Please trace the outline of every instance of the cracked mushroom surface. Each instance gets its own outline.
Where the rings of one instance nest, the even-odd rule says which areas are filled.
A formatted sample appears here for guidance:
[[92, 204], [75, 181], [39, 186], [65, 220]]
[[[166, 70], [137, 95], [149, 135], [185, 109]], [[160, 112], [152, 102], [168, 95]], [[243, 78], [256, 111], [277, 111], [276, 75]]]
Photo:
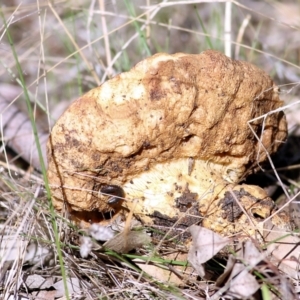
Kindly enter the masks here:
[[251, 125], [259, 140], [254, 135], [247, 122], [282, 106], [277, 87], [266, 73], [250, 63], [233, 60], [216, 51], [208, 50], [196, 55], [179, 53], [172, 55], [160, 53], [143, 60], [129, 71], [120, 74], [76, 100], [59, 119], [53, 128], [48, 144], [48, 174], [54, 205], [57, 210], [67, 209], [76, 217], [94, 222], [100, 220], [105, 213], [112, 211], [118, 212], [124, 206], [134, 210], [135, 215], [150, 225], [157, 215], [172, 219], [178, 219], [189, 209], [195, 208], [204, 225], [224, 234], [230, 234], [240, 230], [247, 230], [245, 224], [253, 225], [239, 209], [228, 208], [235, 200], [233, 195], [238, 195], [244, 208], [255, 219], [258, 215], [262, 219], [270, 215], [274, 209], [274, 203], [261, 188], [243, 185], [237, 185], [242, 178], [253, 171], [253, 167], [267, 158], [262, 146], [272, 155], [286, 138], [287, 128], [285, 116], [282, 111], [269, 114], [264, 118], [253, 121]]

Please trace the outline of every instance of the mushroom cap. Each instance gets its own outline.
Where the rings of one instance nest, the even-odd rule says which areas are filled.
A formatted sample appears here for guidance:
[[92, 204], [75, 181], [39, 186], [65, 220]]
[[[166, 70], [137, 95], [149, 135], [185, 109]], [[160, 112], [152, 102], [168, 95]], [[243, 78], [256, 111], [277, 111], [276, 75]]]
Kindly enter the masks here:
[[139, 199], [135, 207], [136, 212], [144, 216], [159, 211], [171, 217], [178, 216], [181, 210], [183, 195], [196, 194], [192, 196], [203, 205], [216, 198], [229, 182], [237, 183], [259, 163], [266, 159], [264, 148], [272, 155], [286, 138], [287, 132], [286, 120], [283, 112], [276, 112], [251, 122], [252, 132], [247, 122], [279, 108], [282, 104], [278, 95], [278, 89], [267, 74], [252, 64], [242, 61], [235, 61], [216, 51], [208, 50], [196, 55], [179, 53], [172, 55], [160, 53], [143, 60], [128, 72], [122, 73], [87, 93], [73, 103], [55, 124], [48, 142], [48, 175], [54, 206], [61, 211], [66, 204], [70, 211], [97, 212], [105, 213], [113, 209], [107, 202], [107, 197], [101, 193], [101, 188], [109, 183], [123, 187], [127, 201], [125, 205], [130, 206], [131, 199]]

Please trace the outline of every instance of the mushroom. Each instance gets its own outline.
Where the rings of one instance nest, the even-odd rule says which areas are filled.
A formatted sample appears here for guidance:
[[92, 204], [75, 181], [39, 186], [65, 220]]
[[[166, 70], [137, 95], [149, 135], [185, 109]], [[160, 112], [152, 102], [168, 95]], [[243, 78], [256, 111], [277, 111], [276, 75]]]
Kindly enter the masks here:
[[[268, 113], [282, 106], [277, 87], [266, 73], [250, 63], [233, 60], [216, 51], [208, 50], [196, 55], [179, 53], [173, 55], [159, 53], [140, 62], [128, 72], [122, 73], [87, 93], [72, 104], [55, 124], [48, 142], [48, 173], [54, 207], [59, 210], [67, 209], [76, 219], [97, 222], [107, 217], [112, 211], [117, 214], [123, 207], [134, 209], [135, 215], [147, 224], [152, 224], [156, 218], [164, 217], [175, 221], [191, 209], [196, 216], [205, 217], [202, 225], [225, 234], [245, 229], [258, 219], [270, 216], [274, 210], [274, 203], [260, 187], [237, 184], [256, 168], [267, 157], [264, 148], [271, 156], [286, 139], [287, 131], [286, 119], [283, 112]], [[253, 134], [247, 122], [265, 114], [266, 118], [252, 122], [252, 128], [259, 140]], [[253, 220], [243, 214], [245, 209]], [[194, 217], [187, 222], [196, 222]]]

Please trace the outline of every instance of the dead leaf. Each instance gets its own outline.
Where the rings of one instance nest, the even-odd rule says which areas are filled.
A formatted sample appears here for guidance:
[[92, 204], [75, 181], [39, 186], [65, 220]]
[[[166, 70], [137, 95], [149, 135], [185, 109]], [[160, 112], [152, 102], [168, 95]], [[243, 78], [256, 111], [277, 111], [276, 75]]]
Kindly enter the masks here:
[[45, 278], [37, 274], [33, 274], [33, 275], [28, 276], [25, 282], [26, 285], [29, 290], [38, 289], [46, 289], [52, 286], [53, 284], [53, 277]]
[[[171, 283], [178, 286], [183, 284], [183, 277], [189, 276], [193, 276], [193, 269], [189, 266], [173, 266], [172, 268], [175, 272], [169, 269], [163, 268], [163, 266], [156, 265], [142, 261], [139, 259], [133, 260], [146, 274], [150, 275], [159, 281]], [[168, 260], [187, 261], [187, 253], [172, 253], [162, 258]]]
[[32, 292], [32, 296], [34, 296], [30, 299], [41, 300], [53, 300], [55, 299], [56, 291], [54, 290], [44, 290], [40, 291]]
[[148, 234], [143, 231], [139, 230], [140, 231], [123, 231], [115, 236], [104, 244], [103, 246], [108, 249], [112, 250], [118, 253], [122, 253], [124, 254], [129, 252], [134, 249], [139, 248], [151, 242], [151, 238]]
[[[82, 290], [79, 279], [77, 278], [68, 278], [67, 281], [68, 292], [71, 293], [77, 294], [81, 293]], [[65, 291], [64, 287], [63, 280], [61, 280], [57, 282], [52, 286], [54, 287], [56, 291], [55, 296], [56, 298], [61, 297], [62, 297], [65, 295]]]
[[[258, 250], [252, 241], [249, 240], [241, 244], [241, 249], [237, 253], [234, 266], [233, 265], [232, 271], [228, 279], [229, 291], [235, 295], [237, 295], [242, 298], [247, 298], [254, 294], [258, 290], [260, 286], [256, 279], [253, 275], [249, 273], [259, 262], [265, 258], [265, 254], [258, 251]], [[231, 260], [230, 267], [231, 267], [232, 262]]]
[[239, 273], [236, 277], [232, 279], [230, 283], [230, 287], [229, 291], [242, 298], [248, 298], [252, 295], [258, 290], [260, 286], [255, 277], [248, 272], [243, 265], [239, 267], [238, 264], [235, 265], [238, 270], [241, 267], [245, 269]]
[[278, 227], [273, 225], [271, 222], [267, 222], [265, 228], [264, 232], [265, 242], [270, 244], [266, 247], [270, 256], [270, 260], [273, 264], [290, 277], [298, 281], [300, 277], [299, 267], [300, 257], [300, 246], [299, 248], [300, 241], [299, 236], [290, 234], [292, 232], [287, 232]]
[[223, 285], [228, 279], [230, 275], [232, 272], [234, 266], [236, 262], [236, 258], [232, 255], [231, 254], [228, 258], [228, 260], [224, 271], [223, 274], [220, 275], [216, 281], [216, 286], [219, 287]]
[[188, 254], [188, 260], [190, 263], [196, 270], [201, 277], [205, 277], [205, 271], [202, 264], [210, 259], [229, 243], [229, 239], [221, 236], [208, 229], [195, 225], [190, 226], [190, 230], [192, 237], [192, 244]]
[[238, 253], [238, 258], [242, 260], [243, 261], [245, 265], [250, 266], [250, 268], [252, 268], [256, 266], [259, 262], [265, 258], [266, 254], [259, 251], [251, 240], [249, 240], [244, 243], [241, 249]]

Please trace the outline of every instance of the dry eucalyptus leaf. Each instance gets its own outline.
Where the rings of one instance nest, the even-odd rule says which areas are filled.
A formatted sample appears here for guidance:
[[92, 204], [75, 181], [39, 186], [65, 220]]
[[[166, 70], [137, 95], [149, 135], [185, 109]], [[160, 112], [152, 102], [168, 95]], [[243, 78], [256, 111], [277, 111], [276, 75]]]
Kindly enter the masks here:
[[136, 265], [147, 274], [158, 280], [162, 282], [166, 282], [170, 284], [170, 283], [178, 286], [184, 283], [183, 282], [178, 276], [177, 277], [174, 273], [167, 269], [164, 269], [158, 266], [149, 264], [145, 264], [145, 262], [136, 262], [135, 260]]
[[26, 254], [25, 257], [26, 261], [32, 264], [43, 264], [47, 263], [50, 264], [54, 256], [52, 249], [44, 246], [39, 243], [35, 242], [31, 242], [28, 246], [26, 250]]
[[294, 280], [298, 281], [300, 277], [299, 267], [300, 261], [300, 239], [298, 235], [292, 235], [291, 233], [284, 230], [278, 226], [274, 226], [271, 222], [267, 222], [266, 227], [264, 234], [265, 241], [268, 245], [267, 249], [269, 253], [269, 258], [272, 263], [282, 271], [289, 277], [294, 279]]
[[204, 277], [205, 273], [204, 269], [202, 265], [204, 263], [210, 259], [229, 243], [229, 239], [221, 236], [208, 229], [195, 225], [190, 226], [190, 230], [192, 237], [192, 243], [188, 255], [188, 259], [189, 263], [193, 266], [201, 277]]
[[258, 250], [252, 241], [249, 240], [244, 243], [242, 243], [240, 251], [237, 253], [237, 257], [241, 262], [236, 262], [232, 270], [232, 272], [228, 280], [230, 286], [229, 291], [243, 298], [247, 298], [254, 294], [258, 290], [260, 286], [256, 279], [253, 275], [249, 273], [259, 262], [265, 258], [266, 254], [259, 252]]
[[241, 259], [245, 265], [252, 269], [254, 267], [266, 257], [266, 253], [261, 253], [257, 248], [254, 243], [250, 240], [248, 240], [244, 243], [242, 243], [242, 246], [240, 250], [237, 254], [237, 258]]
[[145, 232], [141, 230], [137, 230], [129, 231], [129, 232], [125, 230], [120, 233], [116, 235], [111, 239], [104, 244], [103, 246], [108, 249], [115, 251], [115, 252], [124, 254], [129, 252], [132, 250], [140, 248], [150, 243], [151, 241], [151, 237]]
[[[143, 261], [139, 259], [135, 259], [134, 261], [136, 265], [140, 267], [145, 273], [162, 282], [170, 283], [178, 286], [186, 284], [184, 279], [187, 277], [189, 278], [192, 276], [196, 277], [198, 275], [194, 272], [193, 274], [193, 268], [189, 266], [174, 266], [170, 269], [166, 269], [165, 266], [161, 267], [160, 265], [153, 264]], [[177, 261], [187, 261], [187, 253], [171, 253], [162, 257], [163, 259]]]
[[244, 270], [240, 272], [237, 276], [232, 279], [230, 283], [230, 287], [229, 291], [239, 298], [246, 299], [250, 297], [252, 295], [258, 290], [260, 286], [255, 277], [247, 272], [244, 268]]
[[244, 299], [249, 297], [257, 291], [260, 286], [256, 279], [253, 275], [249, 273], [265, 256], [265, 254], [260, 253], [252, 242], [248, 240], [246, 243], [241, 243], [241, 248], [236, 255], [237, 256], [230, 255], [224, 272], [218, 279], [216, 283], [217, 287], [223, 285], [225, 286], [219, 290], [219, 294], [229, 291], [228, 295], [233, 295], [236, 297]]
[[[69, 293], [80, 294], [82, 290], [80, 282], [81, 281], [77, 278], [67, 278], [67, 285]], [[61, 297], [63, 297], [65, 294], [64, 285], [63, 280], [61, 280], [57, 282], [52, 286], [54, 287], [56, 291], [55, 296], [56, 298]]]
[[50, 288], [53, 284], [53, 277], [45, 278], [37, 274], [34, 274], [27, 277], [25, 282], [26, 286], [29, 290], [37, 289], [41, 289], [39, 290]]
[[[144, 223], [152, 224], [154, 212], [160, 212], [168, 218], [180, 218], [187, 209], [195, 202], [201, 210], [201, 215], [211, 217], [205, 225], [225, 235], [237, 231], [247, 231], [252, 225], [245, 219], [239, 221], [241, 214], [232, 222], [230, 218], [225, 216], [222, 207], [217, 205], [219, 193], [235, 186], [244, 175], [253, 171], [250, 167], [266, 159], [261, 142], [270, 154], [276, 152], [280, 144], [285, 140], [287, 133], [286, 119], [283, 112], [269, 113], [282, 106], [277, 87], [265, 72], [247, 62], [233, 60], [216, 51], [208, 50], [196, 55], [180, 53], [172, 55], [160, 53], [143, 60], [128, 72], [120, 74], [84, 95], [73, 103], [60, 118], [53, 128], [48, 144], [48, 158], [49, 162], [48, 175], [55, 207], [60, 211], [68, 204], [68, 210], [79, 219], [103, 219], [103, 213], [111, 211], [119, 211], [122, 201], [111, 201], [100, 191], [108, 185], [119, 185], [124, 189], [126, 201], [122, 204], [132, 210], [131, 200], [139, 199], [134, 211]], [[261, 140], [255, 138], [248, 125], [248, 121], [266, 114], [266, 117], [251, 123], [253, 130]], [[187, 199], [186, 202], [177, 199]], [[234, 227], [232, 223], [240, 226]], [[272, 207], [272, 201], [268, 204]]]
[[[31, 296], [28, 300], [34, 299], [37, 300], [54, 300], [54, 299], [58, 300], [59, 299], [55, 297], [56, 293], [56, 291], [54, 290], [44, 290], [40, 291], [34, 291]], [[18, 298], [18, 300], [22, 300], [22, 298]]]
[[225, 284], [226, 280], [227, 281], [231, 274], [234, 266], [236, 262], [236, 258], [232, 255], [229, 255], [226, 266], [224, 272], [220, 275], [216, 281], [216, 286], [219, 287]]
[[225, 269], [223, 274], [219, 277], [216, 283], [217, 286], [225, 285], [220, 289], [219, 294], [229, 291], [229, 294], [241, 298], [248, 298], [256, 292], [260, 286], [256, 279], [253, 275], [249, 273], [260, 261], [264, 259], [266, 255], [258, 251], [254, 244], [249, 239], [248, 241], [241, 243], [241, 248], [236, 254], [236, 256], [230, 255]]

